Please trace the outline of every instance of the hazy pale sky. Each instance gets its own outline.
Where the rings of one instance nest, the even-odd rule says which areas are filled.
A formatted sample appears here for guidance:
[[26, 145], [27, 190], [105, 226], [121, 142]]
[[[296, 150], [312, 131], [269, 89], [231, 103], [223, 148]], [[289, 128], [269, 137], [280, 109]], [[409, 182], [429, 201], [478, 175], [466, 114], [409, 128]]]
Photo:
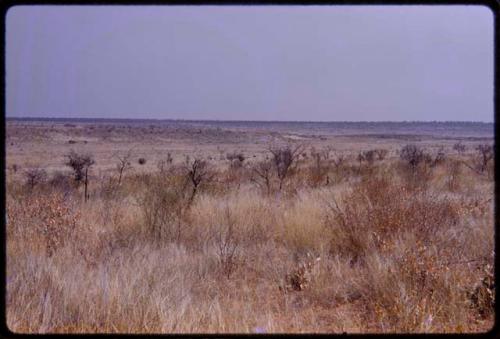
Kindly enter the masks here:
[[440, 120], [493, 121], [493, 15], [490, 9], [480, 6], [16, 6], [8, 11], [6, 25], [6, 117], [67, 117], [250, 120], [295, 120], [318, 121]]

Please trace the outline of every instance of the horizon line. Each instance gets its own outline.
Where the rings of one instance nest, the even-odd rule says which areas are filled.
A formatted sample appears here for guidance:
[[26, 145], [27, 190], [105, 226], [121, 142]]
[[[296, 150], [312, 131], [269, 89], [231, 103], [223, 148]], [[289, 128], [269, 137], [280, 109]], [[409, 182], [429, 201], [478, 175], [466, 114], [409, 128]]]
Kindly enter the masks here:
[[193, 119], [171, 118], [107, 118], [99, 117], [97, 118], [83, 117], [14, 117], [4, 116], [5, 120], [87, 120], [120, 121], [166, 121], [189, 122], [244, 122], [267, 123], [473, 123], [494, 124], [494, 121], [464, 120], [381, 120], [377, 121], [371, 120], [318, 120], [314, 121], [308, 120], [256, 120], [210, 119]]

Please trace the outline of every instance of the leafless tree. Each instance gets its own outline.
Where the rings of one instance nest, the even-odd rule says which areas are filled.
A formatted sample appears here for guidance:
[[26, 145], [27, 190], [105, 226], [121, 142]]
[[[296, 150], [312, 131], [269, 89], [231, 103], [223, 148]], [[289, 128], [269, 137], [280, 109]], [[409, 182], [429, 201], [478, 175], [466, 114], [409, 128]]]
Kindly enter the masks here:
[[189, 157], [186, 157], [185, 165], [184, 166], [187, 171], [187, 178], [191, 183], [193, 188], [189, 200], [190, 204], [193, 200], [199, 188], [203, 183], [208, 182], [212, 179], [214, 175], [210, 169], [207, 162], [203, 160], [196, 158], [191, 162]]
[[477, 165], [479, 172], [484, 173], [490, 161], [493, 159], [494, 155], [494, 146], [486, 144], [481, 144], [476, 147], [476, 151], [478, 152], [478, 165]]
[[290, 174], [295, 167], [297, 159], [301, 152], [304, 146], [300, 145], [293, 148], [289, 145], [279, 148], [270, 148], [269, 150], [272, 155], [272, 161], [274, 165], [279, 182], [279, 190], [281, 190], [284, 181]]
[[272, 167], [272, 163], [270, 161], [266, 160], [261, 162], [260, 162], [255, 165], [252, 170], [256, 175], [258, 179], [253, 179], [254, 182], [257, 182], [258, 185], [261, 186], [265, 187], [266, 189], [267, 194], [270, 194], [271, 190]]
[[118, 185], [122, 184], [121, 183], [122, 178], [125, 172], [133, 168], [131, 164], [130, 160], [132, 156], [132, 150], [128, 150], [125, 154], [122, 155], [117, 153], [113, 156], [119, 161], [116, 165], [117, 170], [119, 175], [118, 181]]
[[37, 185], [45, 180], [47, 176], [45, 170], [38, 168], [30, 168], [32, 169], [28, 169], [24, 172], [25, 180], [26, 178], [26, 183], [30, 189], [32, 189]]
[[79, 154], [72, 150], [66, 156], [68, 159], [65, 164], [73, 169], [75, 181], [79, 184], [84, 180], [85, 190], [85, 201], [89, 200], [88, 199], [88, 174], [89, 170], [95, 163], [94, 159], [93, 159], [92, 155], [88, 154]]

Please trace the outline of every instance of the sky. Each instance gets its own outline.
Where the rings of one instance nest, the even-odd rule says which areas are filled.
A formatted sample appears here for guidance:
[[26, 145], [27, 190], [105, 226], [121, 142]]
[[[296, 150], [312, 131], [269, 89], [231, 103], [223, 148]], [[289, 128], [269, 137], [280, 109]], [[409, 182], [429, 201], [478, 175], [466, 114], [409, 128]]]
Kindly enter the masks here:
[[109, 118], [302, 121], [493, 121], [493, 71], [494, 59], [493, 14], [489, 8], [481, 6], [413, 6], [15, 6], [8, 11], [6, 21], [6, 117]]

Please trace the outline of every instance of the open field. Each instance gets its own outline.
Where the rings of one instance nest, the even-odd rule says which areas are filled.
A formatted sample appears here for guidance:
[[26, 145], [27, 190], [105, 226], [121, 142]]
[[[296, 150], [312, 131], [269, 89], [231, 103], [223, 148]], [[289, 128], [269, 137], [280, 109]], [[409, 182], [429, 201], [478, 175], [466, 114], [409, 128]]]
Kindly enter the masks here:
[[[494, 324], [494, 227], [493, 124], [471, 123], [331, 123], [50, 120], [6, 120], [7, 239], [7, 326], [19, 333], [86, 332], [132, 333], [293, 332], [335, 333], [398, 332], [487, 332]], [[65, 163], [82, 159], [89, 155], [87, 182]]]

